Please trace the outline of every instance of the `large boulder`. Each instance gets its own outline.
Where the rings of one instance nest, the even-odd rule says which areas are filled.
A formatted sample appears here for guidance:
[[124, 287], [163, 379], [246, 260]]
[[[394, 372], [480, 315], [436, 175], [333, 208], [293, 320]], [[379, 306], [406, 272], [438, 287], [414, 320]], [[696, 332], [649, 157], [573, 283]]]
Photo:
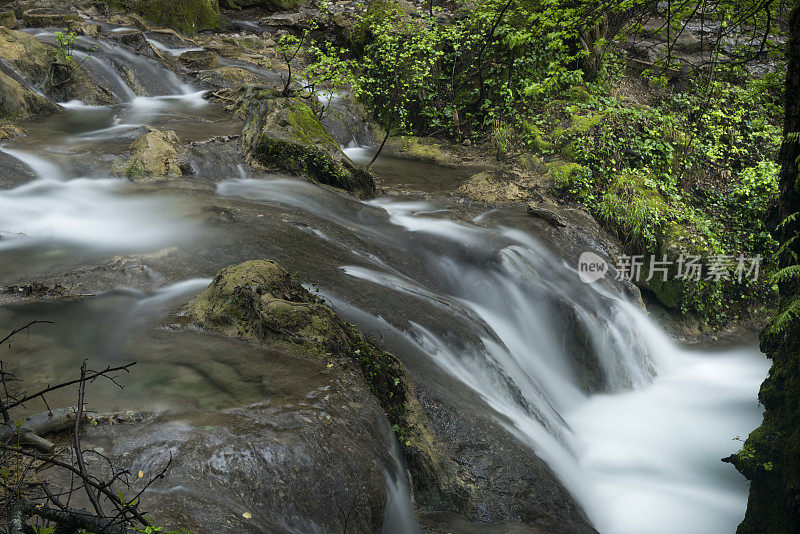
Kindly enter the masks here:
[[95, 80], [74, 60], [67, 64], [57, 58], [53, 48], [38, 41], [34, 36], [27, 33], [0, 26], [0, 55], [15, 72], [19, 76], [30, 86], [40, 84], [46, 96], [56, 101], [65, 101], [77, 99], [90, 104], [107, 104], [111, 102], [111, 92]]
[[54, 59], [54, 55], [49, 47], [40, 42], [33, 36], [24, 32], [0, 26], [0, 56], [17, 70], [19, 74], [38, 83], [42, 81]]
[[[387, 495], [384, 473], [392, 470], [388, 427], [381, 423], [383, 413], [374, 398], [355, 375], [276, 347], [252, 351], [253, 362], [241, 371], [250, 373], [239, 380], [259, 380], [265, 393], [263, 400], [244, 406], [219, 411], [199, 410], [142, 418], [98, 417], [96, 426], [86, 426], [82, 443], [112, 459], [117, 465], [146, 475], [130, 493], [135, 494], [146, 480], [155, 475], [170, 461], [169, 469], [141, 499], [150, 519], [171, 530], [182, 528], [197, 534], [240, 533], [345, 532], [373, 532], [377, 532], [383, 523]], [[209, 373], [225, 371], [226, 367], [210, 368]], [[96, 462], [91, 469], [104, 468]]]
[[457, 466], [447, 455], [430, 430], [427, 417], [418, 400], [415, 387], [396, 357], [378, 348], [369, 338], [341, 319], [317, 297], [304, 288], [298, 280], [275, 262], [264, 260], [254, 260], [220, 270], [206, 291], [188, 303], [185, 311], [186, 321], [203, 328], [307, 357], [335, 368], [372, 393], [383, 409], [404, 450], [416, 487], [421, 493], [446, 501], [461, 500], [468, 490], [464, 481], [459, 476]]
[[132, 143], [130, 149], [131, 155], [126, 161], [116, 165], [115, 170], [118, 174], [123, 175], [134, 181], [159, 180], [182, 177], [182, 172], [179, 166], [179, 150], [181, 141], [174, 131], [161, 131], [147, 126], [147, 132], [143, 134]]
[[319, 183], [347, 191], [362, 199], [374, 196], [376, 188], [373, 175], [352, 162], [342, 151], [339, 145], [320, 122], [313, 111], [306, 103], [294, 98], [280, 96], [278, 92], [262, 87], [247, 86], [235, 91], [222, 91], [215, 93], [214, 98], [228, 103], [245, 121], [242, 139], [243, 146], [250, 161], [272, 170], [306, 176]]

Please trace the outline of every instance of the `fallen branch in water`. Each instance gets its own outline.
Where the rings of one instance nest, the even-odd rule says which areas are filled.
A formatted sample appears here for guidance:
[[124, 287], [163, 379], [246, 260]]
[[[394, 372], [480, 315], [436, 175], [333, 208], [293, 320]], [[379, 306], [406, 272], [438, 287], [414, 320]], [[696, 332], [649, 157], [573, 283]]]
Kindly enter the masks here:
[[76, 419], [77, 407], [68, 408], [61, 408], [27, 417], [22, 422], [19, 428], [12, 422], [0, 424], [0, 443], [6, 443], [17, 435], [21, 443], [30, 444], [50, 453], [54, 447], [52, 443], [42, 438], [42, 436], [64, 430], [74, 425]]

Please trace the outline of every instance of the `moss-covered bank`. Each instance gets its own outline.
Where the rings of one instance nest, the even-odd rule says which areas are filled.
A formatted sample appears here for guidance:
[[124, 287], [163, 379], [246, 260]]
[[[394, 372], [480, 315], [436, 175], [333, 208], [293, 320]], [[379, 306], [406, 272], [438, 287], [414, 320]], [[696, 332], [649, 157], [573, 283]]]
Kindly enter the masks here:
[[203, 29], [211, 29], [219, 27], [222, 21], [220, 13], [218, 0], [115, 0], [109, 3], [113, 6], [127, 10], [131, 10], [141, 15], [149, 21], [157, 25], [174, 29], [187, 34], [194, 34]]
[[744, 520], [737, 531], [738, 534], [794, 534], [800, 531], [800, 323], [776, 336], [762, 334], [761, 348], [773, 362], [769, 375], [762, 385], [759, 394], [759, 401], [765, 409], [762, 425], [749, 435], [740, 451], [724, 460], [730, 462], [751, 481], [747, 510]]

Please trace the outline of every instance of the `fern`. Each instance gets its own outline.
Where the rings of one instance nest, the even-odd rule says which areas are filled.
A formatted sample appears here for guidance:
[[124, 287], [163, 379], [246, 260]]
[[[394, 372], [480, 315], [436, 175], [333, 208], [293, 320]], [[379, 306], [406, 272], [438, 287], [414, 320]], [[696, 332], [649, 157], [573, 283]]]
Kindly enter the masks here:
[[766, 330], [768, 335], [776, 335], [781, 333], [787, 329], [800, 314], [800, 297], [795, 297], [789, 304], [784, 307], [780, 314], [775, 317], [768, 326]]
[[796, 220], [798, 215], [800, 214], [800, 212], [794, 212], [783, 219], [777, 226], [778, 229], [780, 229], [785, 226], [785, 225], [790, 224]]
[[792, 244], [799, 236], [795, 235], [784, 242], [778, 249], [775, 255], [776, 257], [780, 257], [785, 251], [789, 254], [793, 261], [797, 262], [798, 258], [796, 253], [790, 248]]
[[800, 265], [791, 265], [784, 268], [775, 273], [771, 277], [771, 283], [781, 283], [794, 280], [800, 280]]

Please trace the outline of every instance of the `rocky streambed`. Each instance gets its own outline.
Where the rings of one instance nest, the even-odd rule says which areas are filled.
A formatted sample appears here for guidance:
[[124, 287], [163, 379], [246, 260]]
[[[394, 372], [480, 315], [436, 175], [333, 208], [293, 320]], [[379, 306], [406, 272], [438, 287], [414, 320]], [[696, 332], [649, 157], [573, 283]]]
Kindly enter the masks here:
[[[320, 123], [318, 103], [283, 97], [280, 68], [261, 59], [275, 54], [275, 36], [286, 20], [241, 23], [237, 32], [201, 35], [193, 40], [88, 3], [71, 23], [80, 34], [75, 55], [86, 58], [74, 78], [50, 87], [40, 81], [50, 69], [54, 27], [0, 28], [3, 112], [26, 120], [2, 129], [0, 212], [0, 321], [10, 329], [31, 320], [54, 320], [2, 351], [2, 358], [29, 388], [72, 376], [85, 357], [97, 367], [132, 360], [139, 362], [122, 392], [107, 383], [92, 386], [89, 400], [97, 425], [86, 427], [85, 445], [150, 476], [172, 458], [170, 470], [141, 498], [157, 523], [199, 532], [636, 532], [727, 532], [742, 519], [746, 496], [745, 481], [718, 459], [735, 451], [733, 437], [756, 425], [759, 415], [754, 394], [767, 368], [754, 347], [722, 353], [696, 353], [679, 348], [643, 314], [637, 288], [614, 280], [583, 285], [575, 272], [578, 255], [587, 250], [612, 259], [618, 246], [584, 211], [543, 201], [528, 213], [523, 205], [501, 203], [503, 195], [476, 200], [454, 193], [487, 162], [455, 166], [426, 154], [422, 161], [383, 155], [369, 172], [358, 162], [375, 137], [353, 101], [337, 95]], [[47, 400], [67, 407], [75, 399], [53, 396]]]

